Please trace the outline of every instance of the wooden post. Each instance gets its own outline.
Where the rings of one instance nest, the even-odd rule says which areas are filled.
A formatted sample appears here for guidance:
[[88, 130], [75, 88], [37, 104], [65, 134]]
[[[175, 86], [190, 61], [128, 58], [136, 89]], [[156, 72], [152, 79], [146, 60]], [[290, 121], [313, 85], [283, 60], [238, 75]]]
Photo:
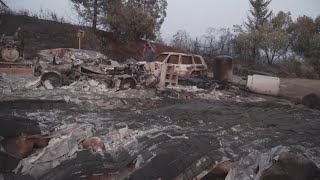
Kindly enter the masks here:
[[84, 38], [85, 34], [85, 31], [81, 30], [78, 30], [77, 35], [79, 42], [79, 49], [81, 49], [81, 39]]

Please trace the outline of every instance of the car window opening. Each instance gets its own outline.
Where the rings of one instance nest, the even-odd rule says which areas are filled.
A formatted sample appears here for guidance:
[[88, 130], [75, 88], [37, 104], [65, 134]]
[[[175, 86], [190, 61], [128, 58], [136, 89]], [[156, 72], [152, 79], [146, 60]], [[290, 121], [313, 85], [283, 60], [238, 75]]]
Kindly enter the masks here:
[[179, 64], [179, 56], [175, 55], [171, 56], [170, 57], [167, 62], [167, 63], [172, 64]]

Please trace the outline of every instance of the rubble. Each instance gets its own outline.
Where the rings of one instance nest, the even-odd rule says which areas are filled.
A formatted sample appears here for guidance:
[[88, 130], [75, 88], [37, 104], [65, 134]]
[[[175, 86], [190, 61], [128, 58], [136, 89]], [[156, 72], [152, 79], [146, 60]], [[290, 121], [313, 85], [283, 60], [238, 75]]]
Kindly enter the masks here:
[[105, 85], [109, 88], [113, 88], [123, 90], [130, 88], [135, 88], [138, 83], [138, 80], [142, 73], [139, 66], [134, 59], [128, 60], [125, 64], [121, 64], [108, 58], [100, 53], [92, 51], [69, 49], [53, 49], [49, 50], [44, 50], [39, 53], [40, 59], [36, 64], [35, 73], [42, 76], [42, 85], [47, 80], [49, 80], [52, 87], [46, 82], [47, 89], [57, 88], [57, 87], [69, 85], [83, 77], [90, 77], [90, 86], [98, 86], [97, 82], [93, 82], [93, 79], [105, 82]]
[[24, 91], [26, 88], [26, 84], [29, 84], [37, 79], [38, 78], [33, 76], [27, 75], [14, 75], [4, 74], [0, 74], [0, 93], [3, 94], [7, 94], [7, 95], [11, 93]]
[[[1, 140], [0, 157], [4, 163], [0, 164], [0, 173], [5, 177], [31, 177], [35, 179], [162, 179], [265, 179], [269, 178], [273, 179], [284, 170], [293, 171], [291, 176], [298, 176], [294, 172], [301, 172], [301, 179], [316, 177], [320, 163], [319, 134], [318, 123], [320, 115], [318, 111], [312, 111], [295, 106], [277, 98], [250, 93], [240, 86], [224, 81], [196, 77], [188, 78], [173, 78], [174, 73], [164, 69], [165, 78], [142, 70], [142, 66], [133, 59], [129, 59], [123, 64], [111, 60], [97, 52], [68, 49], [57, 49], [40, 52], [42, 57], [37, 64], [38, 77], [17, 80], [5, 78], [1, 80], [2, 91], [11, 90], [1, 94], [0, 111], [1, 126], [0, 131]], [[292, 145], [301, 146], [299, 153], [293, 153], [283, 146], [295, 150]]]
[[84, 125], [72, 124], [59, 129], [51, 135], [52, 138], [44, 149], [39, 152], [37, 152], [26, 158], [21, 161], [15, 170], [16, 173], [20, 173], [24, 175], [30, 175], [35, 178], [38, 178], [42, 176], [47, 173], [50, 169], [54, 168], [59, 165], [62, 161], [66, 160], [72, 157], [79, 148], [79, 144], [86, 139], [91, 137], [93, 134], [93, 125]]
[[[253, 116], [249, 111], [247, 115], [240, 115], [236, 113], [244, 114], [246, 109], [251, 107], [246, 105], [248, 101], [242, 102], [242, 106], [236, 105], [230, 93], [229, 103], [222, 101], [211, 101], [205, 98], [201, 101], [194, 97], [193, 104], [183, 104], [179, 99], [175, 100], [178, 105], [172, 104], [155, 108], [150, 96], [146, 102], [147, 106], [140, 105], [130, 106], [131, 102], [126, 99], [129, 109], [116, 108], [108, 111], [97, 108], [90, 110], [88, 104], [78, 106], [71, 103], [70, 109], [59, 105], [60, 110], [50, 109], [51, 111], [39, 109], [38, 114], [31, 108], [27, 116], [45, 125], [66, 123], [62, 128], [55, 128], [44, 136], [50, 138], [48, 145], [40, 143], [39, 148], [26, 158], [20, 161], [19, 168], [16, 168], [16, 173], [36, 177], [97, 177], [101, 178], [113, 176], [120, 179], [127, 177], [139, 179], [141, 172], [152, 172], [154, 167], [165, 167], [172, 162], [169, 166], [170, 172], [167, 167], [162, 171], [158, 169], [159, 173], [146, 177], [165, 177], [169, 179], [187, 175], [193, 178], [224, 177], [240, 168], [239, 172], [243, 174], [247, 170], [254, 173], [254, 165], [260, 153], [257, 154], [249, 167], [241, 164], [241, 156], [248, 156], [247, 151], [252, 152], [257, 149], [255, 146], [269, 145], [270, 141], [252, 142], [252, 140], [256, 133], [268, 133], [266, 125], [258, 126], [260, 128], [246, 127], [261, 123], [261, 119], [248, 122]], [[255, 116], [259, 118], [258, 114], [269, 113], [264, 109], [259, 110], [263, 105], [251, 111], [259, 111]], [[131, 91], [141, 91], [139, 90], [128, 90], [111, 93], [110, 98], [118, 93], [125, 94]], [[279, 105], [269, 107], [273, 113], [279, 112], [274, 107], [286, 109]], [[190, 87], [190, 92], [204, 94], [206, 90], [195, 92]], [[185, 90], [176, 90], [183, 96]], [[238, 117], [237, 122], [229, 120]], [[81, 166], [71, 166], [71, 164], [81, 164]], [[140, 159], [138, 164], [134, 159]], [[222, 164], [227, 161], [232, 164]], [[71, 172], [80, 172], [75, 175]], [[127, 164], [132, 164], [128, 169]], [[83, 128], [87, 128], [85, 134]], [[180, 156], [174, 156], [176, 152]], [[71, 124], [75, 122], [82, 124]], [[65, 144], [69, 144], [67, 149]], [[247, 144], [251, 148], [246, 148]], [[259, 135], [258, 139], [263, 138]], [[173, 159], [178, 157], [182, 159]], [[209, 138], [208, 142], [205, 137]], [[112, 159], [104, 159], [108, 157]]]
[[22, 135], [14, 137], [7, 137], [1, 142], [5, 151], [9, 154], [19, 158], [24, 158], [30, 155], [34, 148], [43, 148], [47, 146], [49, 140], [46, 138], [39, 136], [33, 136], [22, 134]]
[[105, 146], [103, 141], [99, 138], [95, 137], [97, 138], [91, 138], [85, 139], [82, 143], [83, 148], [86, 149], [92, 149], [98, 152], [98, 151], [102, 151], [105, 150]]
[[41, 77], [38, 77], [37, 79], [33, 81], [29, 81], [25, 86], [26, 89], [34, 89], [40, 86], [41, 82]]
[[219, 179], [217, 178], [224, 179], [226, 177], [232, 168], [233, 165], [232, 164], [230, 161], [225, 161], [218, 164], [214, 164], [210, 166], [207, 170], [203, 172], [194, 179], [200, 179], [198, 180], [205, 179]]
[[[241, 180], [245, 179], [264, 180], [273, 179], [271, 180], [294, 179], [310, 179], [310, 180], [319, 178], [320, 169], [316, 165], [316, 164], [302, 154], [299, 150], [293, 147], [278, 146], [265, 153], [263, 153], [258, 157], [256, 162], [252, 162], [246, 165], [247, 169], [252, 168], [251, 171], [248, 171], [247, 174], [241, 169], [245, 167], [240, 164], [236, 165], [241, 167], [234, 167], [229, 173], [226, 178], [226, 180]], [[250, 167], [247, 166], [250, 165]]]
[[[62, 82], [75, 81], [74, 77], [84, 76], [105, 81], [108, 85], [108, 87], [123, 90], [130, 88], [136, 88], [137, 85], [142, 84], [146, 85], [148, 87], [159, 86], [164, 87], [169, 85], [174, 86], [178, 84], [178, 76], [191, 76], [199, 74], [205, 75], [207, 72], [207, 67], [202, 57], [197, 55], [192, 55], [169, 53], [162, 54], [162, 56], [167, 55], [166, 60], [159, 65], [157, 67], [156, 71], [150, 74], [143, 69], [144, 63], [139, 63], [134, 59], [128, 59], [122, 64], [112, 60], [101, 54], [96, 52], [84, 50], [66, 49], [61, 48], [61, 49], [42, 50], [39, 54], [41, 60], [35, 65], [36, 73], [46, 77], [46, 73], [50, 73], [54, 76], [53, 72], [57, 73], [61, 73], [61, 75], [55, 75], [51, 81], [60, 82], [56, 85], [53, 85], [53, 88], [60, 87], [60, 84], [69, 85]], [[178, 66], [169, 62], [170, 57], [181, 56], [183, 60], [191, 63], [187, 64], [183, 63], [181, 66], [187, 66], [179, 70]], [[50, 78], [42, 77], [42, 82]]]
[[9, 138], [4, 140], [2, 143], [5, 151], [11, 155], [21, 158], [24, 158], [30, 155], [33, 149], [34, 143], [35, 142], [31, 139], [28, 139], [25, 135], [21, 135], [21, 136]]

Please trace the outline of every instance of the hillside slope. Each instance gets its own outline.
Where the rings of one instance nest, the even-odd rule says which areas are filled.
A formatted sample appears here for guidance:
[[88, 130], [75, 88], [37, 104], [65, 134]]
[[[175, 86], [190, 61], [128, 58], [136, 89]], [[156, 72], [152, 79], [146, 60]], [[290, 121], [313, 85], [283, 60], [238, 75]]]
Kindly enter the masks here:
[[[0, 34], [13, 35], [20, 26], [22, 30], [22, 35], [25, 45], [25, 57], [29, 59], [33, 58], [39, 50], [53, 48], [78, 48], [78, 41], [76, 34], [79, 29], [87, 31], [82, 43], [82, 49], [85, 49], [99, 51], [116, 60], [122, 61], [132, 57], [138, 59], [142, 59], [142, 54], [143, 46], [145, 42], [141, 40], [127, 43], [122, 43], [113, 37], [112, 33], [101, 31], [94, 33], [92, 29], [88, 27], [72, 25], [70, 24], [40, 19], [23, 15], [0, 14]], [[176, 49], [164, 45], [156, 44], [159, 53], [166, 51], [177, 51]]]

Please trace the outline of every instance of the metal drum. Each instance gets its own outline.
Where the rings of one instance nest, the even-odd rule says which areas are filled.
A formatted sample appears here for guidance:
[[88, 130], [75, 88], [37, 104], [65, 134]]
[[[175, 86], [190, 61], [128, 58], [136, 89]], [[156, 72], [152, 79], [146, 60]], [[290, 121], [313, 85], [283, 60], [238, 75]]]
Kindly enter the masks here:
[[259, 75], [255, 75], [251, 76], [248, 76], [247, 87], [252, 91], [257, 93], [269, 95], [273, 95], [277, 96], [279, 94], [280, 90], [280, 79], [276, 77], [265, 76]]
[[233, 67], [233, 58], [229, 56], [219, 56], [214, 59], [213, 67], [214, 75], [214, 79], [217, 80], [222, 81], [229, 80], [231, 79], [233, 74], [232, 75]]

